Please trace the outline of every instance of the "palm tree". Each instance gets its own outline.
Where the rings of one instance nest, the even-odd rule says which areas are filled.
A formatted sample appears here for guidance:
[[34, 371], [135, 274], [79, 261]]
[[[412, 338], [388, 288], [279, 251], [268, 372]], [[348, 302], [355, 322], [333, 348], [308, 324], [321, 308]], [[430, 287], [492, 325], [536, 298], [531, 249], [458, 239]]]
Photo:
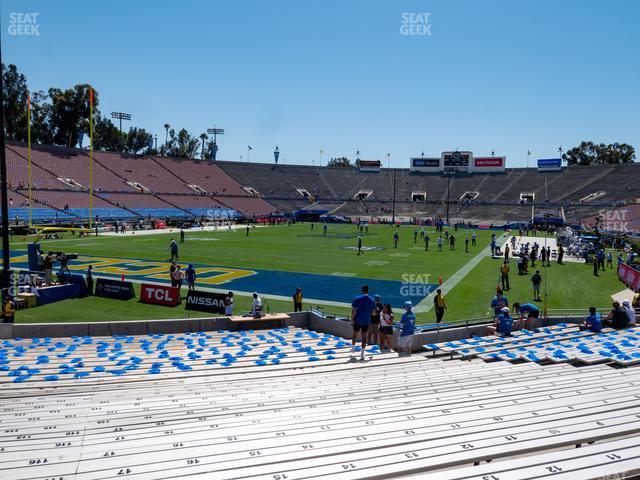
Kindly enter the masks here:
[[205, 140], [209, 139], [206, 133], [202, 133], [199, 137], [202, 141], [201, 159], [205, 159], [204, 154]]
[[171, 125], [167, 123], [164, 124], [165, 132], [165, 153], [167, 149], [168, 139], [168, 132]]

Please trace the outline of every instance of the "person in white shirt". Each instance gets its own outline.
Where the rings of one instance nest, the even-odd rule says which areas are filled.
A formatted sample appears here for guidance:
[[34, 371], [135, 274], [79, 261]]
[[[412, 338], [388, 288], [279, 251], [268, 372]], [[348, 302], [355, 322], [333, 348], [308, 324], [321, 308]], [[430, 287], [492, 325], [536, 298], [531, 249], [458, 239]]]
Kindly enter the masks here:
[[622, 304], [623, 308], [625, 311], [629, 319], [629, 323], [631, 324], [635, 324], [636, 322], [636, 316], [634, 308], [631, 306], [629, 301], [628, 300], [624, 300]]
[[233, 292], [228, 292], [228, 294], [224, 301], [225, 309], [225, 315], [230, 316], [234, 315], [233, 314], [233, 309], [234, 305]]
[[380, 323], [379, 327], [380, 347], [382, 351], [386, 349], [391, 350], [393, 341], [393, 325], [394, 317], [391, 306], [390, 304], [386, 304], [380, 314]]
[[253, 316], [257, 318], [262, 316], [263, 312], [263, 308], [261, 299], [255, 291], [253, 294], [253, 299], [252, 310], [251, 312]]

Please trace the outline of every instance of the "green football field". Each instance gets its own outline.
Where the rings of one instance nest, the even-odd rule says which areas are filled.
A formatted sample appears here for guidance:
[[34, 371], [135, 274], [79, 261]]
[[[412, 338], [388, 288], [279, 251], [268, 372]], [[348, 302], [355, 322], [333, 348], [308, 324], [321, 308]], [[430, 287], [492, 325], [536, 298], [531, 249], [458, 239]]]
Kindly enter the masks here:
[[[186, 242], [180, 245], [180, 263], [184, 266], [189, 263], [206, 266], [220, 266], [241, 272], [255, 269], [261, 273], [251, 281], [259, 283], [255, 289], [263, 294], [271, 311], [292, 311], [290, 299], [301, 273], [312, 284], [304, 290], [306, 308], [319, 304], [328, 313], [347, 316], [350, 310], [347, 299], [357, 295], [359, 284], [375, 282], [393, 293], [393, 308], [402, 307], [402, 285], [438, 284], [441, 279], [448, 291], [446, 296], [449, 309], [444, 322], [485, 317], [496, 288], [501, 261], [485, 254], [492, 232], [477, 230], [478, 243], [465, 254], [464, 239], [472, 230], [451, 231], [457, 239], [455, 252], [445, 246], [441, 252], [437, 252], [434, 228], [428, 228], [431, 239], [429, 251], [425, 252], [422, 239], [413, 240], [414, 226], [400, 226], [398, 248], [393, 247], [393, 226], [373, 225], [362, 235], [365, 254], [358, 256], [355, 250], [358, 233], [355, 225], [330, 225], [325, 238], [320, 223], [312, 230], [310, 224], [251, 228], [248, 237], [245, 229], [212, 231], [186, 231]], [[142, 304], [136, 298], [126, 302], [92, 297], [87, 297], [19, 311], [15, 322], [111, 321], [204, 316], [208, 314], [186, 311], [182, 305], [174, 308]], [[591, 305], [604, 308], [610, 304], [610, 295], [623, 289], [612, 268], [596, 277], [592, 276], [592, 267], [579, 263], [554, 264], [546, 272], [548, 309], [586, 309]], [[62, 240], [40, 240], [42, 250], [74, 252], [85, 256], [166, 264], [168, 271], [169, 243], [176, 234], [109, 236], [79, 238], [68, 234]], [[511, 301], [531, 301], [531, 267], [528, 276], [518, 276], [515, 262], [511, 262], [511, 291], [505, 293]], [[436, 319], [427, 298], [417, 309], [418, 323], [431, 323]], [[237, 292], [236, 312], [250, 309], [250, 297]], [[24, 239], [15, 239], [12, 245], [12, 256], [23, 254], [26, 249]], [[233, 289], [234, 282], [203, 285], [220, 290]], [[316, 285], [322, 288], [323, 298], [312, 300]], [[500, 244], [505, 239], [504, 232], [496, 232]], [[270, 290], [291, 292], [270, 296]], [[261, 280], [266, 290], [259, 289]]]

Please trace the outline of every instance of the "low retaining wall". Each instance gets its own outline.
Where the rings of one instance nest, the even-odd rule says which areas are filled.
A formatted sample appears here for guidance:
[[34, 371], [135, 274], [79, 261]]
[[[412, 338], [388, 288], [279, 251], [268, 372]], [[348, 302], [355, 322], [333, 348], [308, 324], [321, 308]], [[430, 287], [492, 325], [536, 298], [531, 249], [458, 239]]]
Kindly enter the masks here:
[[[413, 338], [412, 349], [415, 352], [423, 350], [422, 346], [426, 344], [431, 344], [470, 338], [474, 335], [479, 336], [486, 336], [486, 325], [471, 325], [416, 333]], [[309, 325], [309, 329], [320, 332], [324, 332], [350, 339], [352, 335], [353, 330], [350, 322], [331, 318], [324, 318], [310, 312]], [[535, 322], [535, 328], [553, 325], [560, 323], [582, 323], [583, 319], [579, 318], [566, 317], [564, 318], [548, 319], [544, 320], [540, 319]], [[397, 341], [398, 333], [397, 330], [394, 334], [394, 341]]]
[[[20, 337], [21, 338], [46, 337], [59, 338], [63, 337], [80, 336], [143, 335], [158, 333], [178, 333], [202, 331], [231, 330], [237, 330], [239, 325], [230, 321], [227, 317], [210, 318], [174, 319], [143, 321], [102, 322], [43, 323], [7, 324], [0, 324], [0, 338], [5, 339]], [[291, 318], [286, 321], [286, 325], [304, 328], [308, 327], [310, 312], [289, 313]], [[244, 328], [257, 328], [261, 325], [257, 322], [242, 326]]]

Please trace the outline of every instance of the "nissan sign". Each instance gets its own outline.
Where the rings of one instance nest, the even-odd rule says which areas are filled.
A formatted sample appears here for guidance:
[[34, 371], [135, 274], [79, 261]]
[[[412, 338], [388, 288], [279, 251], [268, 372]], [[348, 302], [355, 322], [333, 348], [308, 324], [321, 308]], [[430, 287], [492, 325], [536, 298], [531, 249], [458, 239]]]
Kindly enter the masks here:
[[225, 314], [225, 309], [224, 300], [227, 296], [224, 294], [220, 294], [211, 292], [199, 291], [192, 291], [194, 290], [188, 292], [185, 308], [188, 310], [194, 310], [212, 313]]
[[143, 284], [141, 285], [140, 296], [140, 302], [144, 303], [164, 305], [174, 307], [181, 303], [181, 298], [180, 291], [177, 287], [173, 287], [162, 285]]

